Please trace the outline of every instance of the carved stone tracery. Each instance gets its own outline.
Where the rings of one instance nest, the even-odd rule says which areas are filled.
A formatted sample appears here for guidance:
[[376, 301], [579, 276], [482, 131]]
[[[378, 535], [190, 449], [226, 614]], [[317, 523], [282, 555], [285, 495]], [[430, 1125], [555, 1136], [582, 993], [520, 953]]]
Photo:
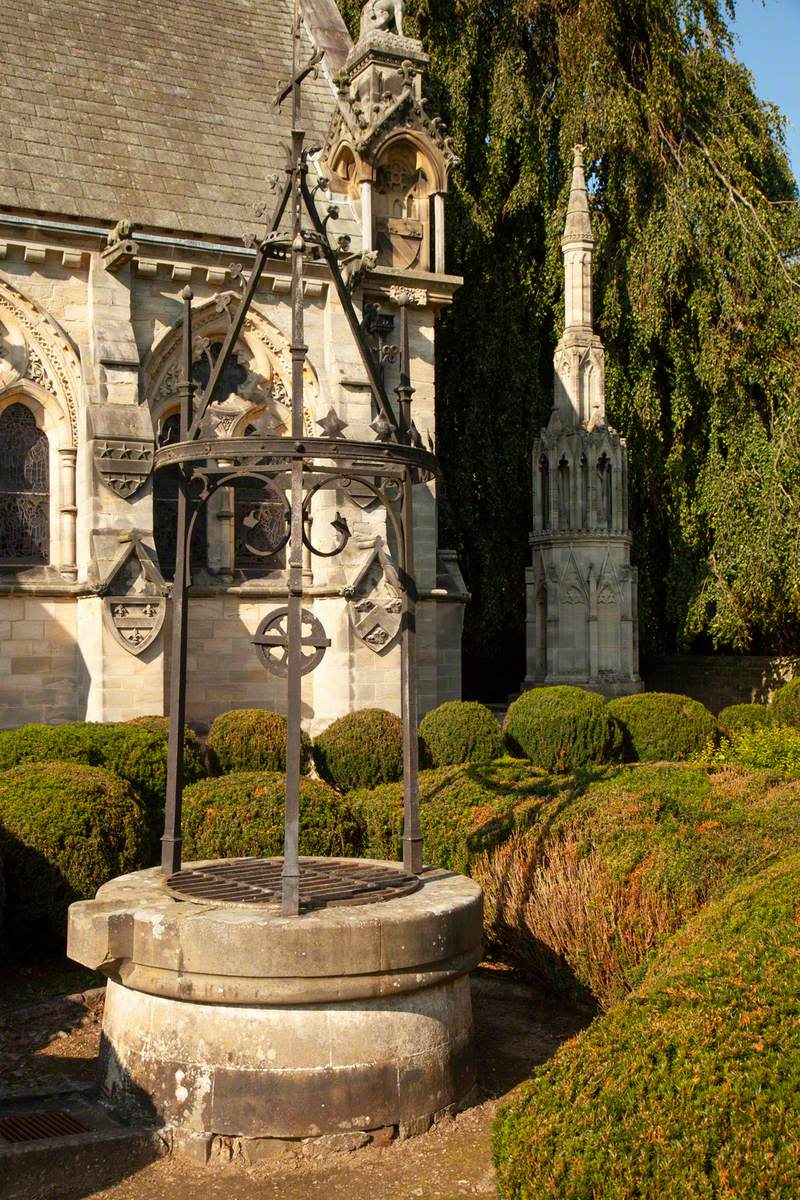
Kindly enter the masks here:
[[[335, 190], [346, 192], [353, 203], [361, 205], [364, 251], [378, 250], [378, 264], [414, 270], [443, 270], [443, 194], [447, 191], [449, 171], [457, 161], [439, 117], [428, 114], [422, 79], [429, 60], [418, 40], [402, 36], [402, 0], [371, 0], [364, 9], [360, 39], [351, 52], [339, 80], [337, 105], [323, 152]], [[436, 250], [431, 244], [431, 199], [435, 198], [439, 244]]]
[[76, 448], [78, 439], [78, 404], [80, 369], [77, 352], [67, 337], [49, 317], [31, 300], [5, 280], [0, 280], [0, 394], [28, 380], [54, 397], [65, 423], [65, 431], [60, 440], [61, 447]]
[[[288, 429], [290, 401], [291, 359], [288, 340], [264, 317], [251, 307], [236, 346], [234, 363], [230, 364], [223, 386], [208, 411], [204, 436], [240, 436], [249, 426], [279, 433]], [[176, 408], [181, 375], [180, 358], [180, 329], [174, 328], [167, 332], [153, 351], [145, 368], [144, 389], [157, 433], [161, 424]], [[207, 381], [209, 369], [228, 328], [228, 306], [236, 297], [229, 293], [197, 308], [193, 313], [195, 380], [201, 386]], [[313, 410], [320, 391], [313, 370], [306, 364], [304, 386], [309, 403], [304, 414], [304, 426], [307, 436], [313, 432]]]

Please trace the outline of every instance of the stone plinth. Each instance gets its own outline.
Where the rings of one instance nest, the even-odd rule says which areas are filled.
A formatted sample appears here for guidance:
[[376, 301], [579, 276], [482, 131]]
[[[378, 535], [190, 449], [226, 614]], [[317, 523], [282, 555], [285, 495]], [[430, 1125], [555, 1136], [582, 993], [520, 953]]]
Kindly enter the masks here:
[[121, 877], [102, 887], [95, 900], [74, 904], [70, 911], [68, 954], [109, 977], [100, 1063], [100, 1086], [111, 1104], [161, 1118], [186, 1145], [217, 1135], [245, 1139], [301, 1139], [395, 1128], [408, 1134], [426, 1129], [438, 1114], [462, 1103], [475, 1086], [468, 973], [481, 956], [482, 897], [473, 881], [444, 871], [426, 870], [416, 893], [379, 903], [325, 909], [290, 919], [265, 906], [183, 902], [168, 892], [158, 868]]

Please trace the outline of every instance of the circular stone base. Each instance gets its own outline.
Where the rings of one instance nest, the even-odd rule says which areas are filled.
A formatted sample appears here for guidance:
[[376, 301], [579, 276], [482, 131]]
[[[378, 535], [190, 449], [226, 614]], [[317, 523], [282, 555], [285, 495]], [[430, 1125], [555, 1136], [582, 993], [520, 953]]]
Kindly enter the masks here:
[[396, 1128], [405, 1133], [423, 1130], [436, 1115], [462, 1103], [475, 1087], [468, 971], [481, 959], [481, 891], [471, 880], [443, 871], [425, 871], [415, 892], [374, 904], [324, 909], [289, 919], [264, 906], [185, 902], [166, 890], [162, 873], [153, 870], [122, 877], [102, 887], [95, 899], [70, 908], [69, 956], [109, 976], [101, 1052], [101, 1087], [111, 1103], [156, 1117], [186, 1138], [299, 1139]]

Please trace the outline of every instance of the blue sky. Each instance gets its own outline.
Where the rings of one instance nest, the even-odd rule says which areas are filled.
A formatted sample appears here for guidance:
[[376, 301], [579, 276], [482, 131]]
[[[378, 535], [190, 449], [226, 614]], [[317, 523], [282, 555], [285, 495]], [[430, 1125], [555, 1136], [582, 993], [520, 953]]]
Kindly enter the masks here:
[[760, 98], [775, 102], [788, 119], [787, 142], [790, 158], [795, 175], [800, 174], [800, 63], [797, 58], [800, 45], [800, 0], [736, 0], [736, 19], [733, 30], [739, 38], [736, 48], [737, 56], [750, 70], [755, 77], [756, 91]]

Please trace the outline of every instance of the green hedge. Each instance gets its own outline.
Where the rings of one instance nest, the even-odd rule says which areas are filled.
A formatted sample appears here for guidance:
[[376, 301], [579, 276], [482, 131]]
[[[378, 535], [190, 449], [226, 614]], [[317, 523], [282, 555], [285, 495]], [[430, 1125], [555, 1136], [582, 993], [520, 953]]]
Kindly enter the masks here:
[[620, 755], [621, 737], [619, 727], [600, 696], [577, 687], [559, 686], [533, 689], [524, 693], [509, 706], [504, 725], [505, 740], [510, 752], [527, 758], [537, 766], [551, 772], [566, 772], [597, 764], [617, 761]]
[[[421, 772], [419, 778], [420, 820], [423, 838], [424, 861], [428, 865], [469, 873], [477, 856], [497, 845], [516, 830], [526, 828], [535, 821], [544, 802], [555, 790], [554, 782], [525, 764], [506, 759], [490, 764], [472, 764]], [[402, 784], [390, 784], [378, 788], [350, 793], [348, 799], [365, 827], [365, 854], [372, 858], [395, 860], [402, 858], [403, 794]]]
[[716, 757], [728, 763], [753, 769], [774, 772], [787, 779], [800, 779], [800, 730], [790, 726], [777, 726], [742, 731], [729, 745], [724, 743]]
[[[283, 855], [285, 775], [271, 772], [241, 772], [203, 781], [185, 789], [183, 801], [183, 856], [186, 861], [218, 858]], [[363, 845], [363, 827], [348, 801], [320, 781], [302, 777], [300, 785], [300, 853], [309, 856], [361, 856]]]
[[335, 721], [315, 739], [313, 747], [314, 761], [320, 776], [339, 790], [345, 792], [395, 781], [401, 777], [403, 768], [402, 723], [396, 715], [381, 709], [364, 709], [346, 715]]
[[434, 767], [440, 767], [468, 762], [485, 762], [498, 758], [502, 752], [502, 735], [497, 721], [492, 713], [486, 706], [474, 701], [449, 701], [424, 716], [418, 728], [424, 764]]
[[579, 780], [544, 804], [537, 823], [524, 838], [514, 840], [477, 864], [474, 872], [484, 888], [487, 939], [501, 957], [570, 998], [591, 996], [606, 1008], [638, 985], [657, 947], [707, 903], [782, 854], [800, 847], [800, 786], [739, 770], [710, 771], [686, 763], [608, 769], [606, 778], [583, 783]]
[[[129, 783], [134, 796], [141, 804], [146, 825], [147, 858], [155, 862], [158, 840], [162, 833], [166, 780], [167, 744], [163, 735], [126, 723], [94, 723], [74, 722], [59, 726], [32, 724], [15, 730], [0, 732], [0, 770], [25, 762], [63, 761], [103, 767]], [[186, 781], [191, 782], [206, 773], [200, 764], [190, 757], [185, 761]]]
[[[287, 720], [284, 716], [267, 710], [255, 709], [237, 709], [222, 714], [213, 721], [208, 734], [208, 744], [222, 773], [249, 771], [286, 771]], [[310, 760], [310, 741], [304, 732], [301, 736], [301, 770], [307, 771]]]
[[775, 719], [778, 723], [800, 729], [800, 676], [781, 687], [774, 695], [771, 706]]
[[[184, 762], [184, 782], [191, 783], [205, 777], [210, 773], [207, 752], [200, 739], [191, 727], [184, 725]], [[144, 715], [128, 720], [125, 724], [143, 729], [168, 741], [169, 733], [169, 720], [168, 716]]]
[[624, 754], [627, 761], [655, 762], [660, 761], [683, 761], [702, 751], [708, 743], [718, 740], [719, 728], [713, 715], [699, 702], [683, 695], [670, 693], [648, 692], [616, 699], [608, 703], [607, 710], [621, 723], [624, 733]]
[[105, 769], [76, 763], [48, 762], [23, 764], [0, 773], [0, 855], [5, 865], [7, 897], [7, 925], [16, 932], [46, 922], [59, 936], [65, 931], [67, 907], [76, 899], [92, 898], [99, 886], [111, 878], [142, 866], [145, 847], [142, 813], [127, 784]]
[[752, 730], [772, 725], [775, 721], [773, 711], [764, 705], [755, 703], [743, 703], [725, 707], [718, 714], [717, 721], [723, 733], [729, 736], [736, 735], [746, 730]]
[[557, 1196], [561, 1200], [663, 1200], [666, 1196], [688, 1200], [795, 1200], [800, 1194], [800, 961], [796, 905], [800, 894], [800, 857], [795, 853], [743, 883], [699, 914], [665, 946], [637, 992], [560, 1049], [500, 1113], [492, 1139], [501, 1200]]

